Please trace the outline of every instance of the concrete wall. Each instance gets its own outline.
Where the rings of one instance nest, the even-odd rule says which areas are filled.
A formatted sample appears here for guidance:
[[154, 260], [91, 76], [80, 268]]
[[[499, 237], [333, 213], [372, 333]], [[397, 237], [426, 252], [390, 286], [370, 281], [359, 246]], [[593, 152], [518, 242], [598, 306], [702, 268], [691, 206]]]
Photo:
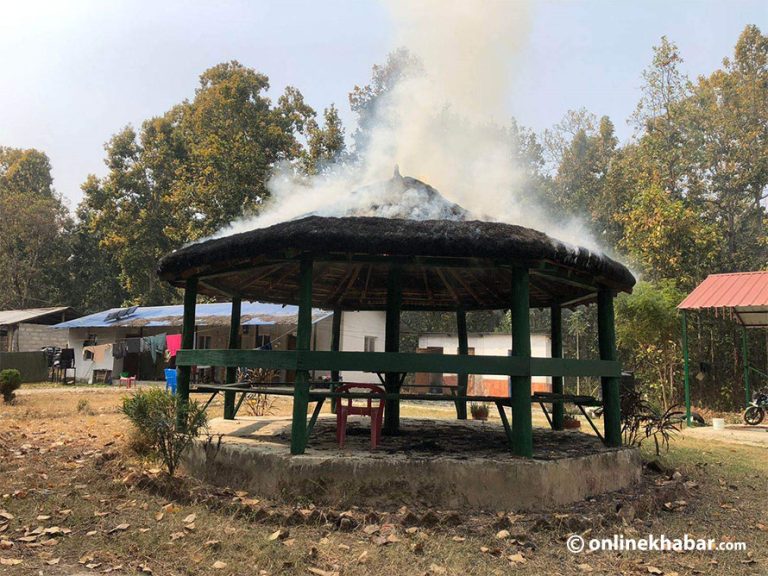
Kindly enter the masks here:
[[314, 503], [346, 507], [365, 501], [369, 505], [389, 505], [393, 502], [421, 508], [426, 506], [441, 509], [464, 508], [499, 511], [538, 510], [560, 507], [608, 492], [628, 489], [640, 481], [642, 468], [639, 450], [635, 448], [604, 450], [593, 454], [547, 460], [512, 458], [413, 458], [403, 454], [371, 455], [367, 453], [341, 457], [334, 452], [292, 456], [280, 445], [246, 445], [226, 436], [220, 447], [207, 450], [204, 442], [196, 442], [186, 455], [186, 466], [192, 474], [217, 485], [237, 488], [266, 497], [290, 501], [311, 498]]
[[[507, 356], [512, 346], [512, 340], [510, 334], [468, 334], [468, 347], [474, 350], [474, 355]], [[479, 395], [508, 396], [508, 378], [497, 375], [475, 375], [470, 382], [470, 393]], [[458, 335], [444, 334], [424, 334], [419, 337], [419, 348], [427, 348], [431, 347], [442, 348], [444, 354], [458, 354]], [[551, 341], [549, 335], [536, 333], [531, 335], [531, 356], [546, 358], [551, 357]], [[551, 391], [551, 377], [536, 376], [532, 377], [532, 391]], [[452, 374], [445, 374], [442, 379], [446, 385], [456, 385], [456, 376]]]
[[67, 338], [66, 331], [56, 329], [50, 326], [26, 323], [22, 323], [17, 326], [16, 334], [15, 351], [38, 351], [45, 347], [65, 347], [67, 344]]

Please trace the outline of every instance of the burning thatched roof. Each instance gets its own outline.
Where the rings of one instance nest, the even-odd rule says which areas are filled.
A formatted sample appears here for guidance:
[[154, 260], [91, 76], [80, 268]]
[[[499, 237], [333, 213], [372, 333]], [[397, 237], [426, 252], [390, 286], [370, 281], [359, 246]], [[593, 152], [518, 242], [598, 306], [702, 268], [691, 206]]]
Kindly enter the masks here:
[[[357, 216], [331, 217], [311, 216], [188, 246], [163, 258], [159, 267], [160, 277], [181, 288], [189, 277], [198, 276], [200, 293], [289, 304], [298, 302], [298, 255], [309, 252], [314, 257], [313, 306], [328, 309], [383, 309], [386, 304], [387, 275], [391, 264], [397, 261], [402, 267], [402, 304], [404, 309], [499, 309], [509, 306], [512, 266], [526, 266], [531, 272], [531, 306], [571, 305], [592, 300], [599, 286], [606, 286], [617, 291], [630, 291], [636, 280], [626, 267], [603, 255], [562, 243], [532, 229], [503, 223], [465, 220], [469, 213], [439, 197], [447, 211], [443, 219], [420, 220]], [[402, 178], [408, 190], [420, 183], [424, 194], [439, 193], [416, 180]]]

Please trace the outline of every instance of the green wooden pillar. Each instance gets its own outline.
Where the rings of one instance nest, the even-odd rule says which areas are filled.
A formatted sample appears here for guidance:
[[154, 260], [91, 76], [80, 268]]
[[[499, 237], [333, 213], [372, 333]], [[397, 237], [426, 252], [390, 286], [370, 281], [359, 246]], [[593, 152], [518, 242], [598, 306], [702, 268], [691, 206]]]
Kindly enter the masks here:
[[[563, 358], [562, 322], [562, 311], [559, 304], [554, 304], [551, 308], [551, 358]], [[552, 426], [554, 430], [564, 430], [564, 402], [554, 402], [552, 408]], [[555, 394], [563, 394], [563, 376], [552, 376], [552, 392]]]
[[[230, 325], [230, 330], [228, 346], [229, 350], [236, 350], [240, 348], [240, 331], [241, 309], [241, 297], [232, 297]], [[235, 391], [226, 391], [224, 394], [224, 419], [235, 419]], [[237, 377], [237, 367], [228, 367], [226, 370], [226, 384], [232, 384], [236, 383]]]
[[[184, 293], [184, 303], [181, 348], [189, 350], [194, 349], [196, 304], [198, 279], [193, 277], [187, 280]], [[190, 388], [191, 366], [180, 366], [178, 370], [177, 395], [178, 406], [177, 417], [177, 428], [184, 428], [186, 424], [186, 414], [189, 401]]]
[[[299, 306], [296, 347], [297, 352], [310, 351], [312, 328], [312, 282], [313, 262], [310, 256], [305, 255], [301, 258], [300, 267], [299, 294]], [[304, 454], [307, 442], [307, 418], [309, 398], [309, 374], [307, 370], [298, 369], [295, 376], [292, 423], [291, 444], [291, 455]]]
[[691, 411], [690, 382], [689, 351], [688, 343], [687, 324], [687, 315], [686, 310], [682, 310], [681, 318], [682, 338], [683, 355], [684, 365], [684, 395], [686, 414], [686, 421], [688, 426], [692, 425]]
[[[527, 269], [521, 268], [514, 268], [512, 278], [512, 293], [511, 312], [512, 334], [513, 341], [512, 350], [512, 356], [530, 359], [531, 354], [530, 333], [530, 313], [529, 274]], [[530, 375], [524, 376], [512, 376], [511, 381], [512, 427], [513, 452], [517, 455], [531, 458], [533, 453], [532, 440], [531, 384]]]
[[748, 339], [746, 326], [742, 326], [742, 344], [743, 366], [743, 374], [745, 389], [745, 406], [749, 406], [751, 398], [750, 387], [750, 373], [748, 355]]
[[[601, 380], [604, 411], [604, 436], [607, 446], [621, 446], [620, 377], [602, 377]], [[612, 291], [606, 288], [601, 288], [598, 292], [598, 330], [600, 359], [612, 361], [617, 360], [614, 314], [614, 295]]]
[[[457, 309], [457, 316], [458, 352], [459, 355], [467, 356], [469, 351], [466, 317], [466, 311], [463, 309]], [[460, 373], [457, 375], [458, 395], [466, 397], [467, 393], [469, 375], [466, 373]], [[467, 420], [467, 400], [456, 400], [457, 419], [462, 420]]]
[[[341, 333], [342, 315], [343, 313], [340, 307], [334, 308], [332, 323], [331, 351], [336, 352], [340, 351], [341, 343]], [[331, 382], [330, 387], [330, 391], [333, 391], [338, 381], [339, 383], [340, 374], [339, 370], [331, 370], [330, 377]], [[337, 398], [331, 398], [331, 412], [336, 413]]]
[[[401, 276], [402, 270], [400, 264], [395, 263], [390, 266], [387, 284], [387, 300], [385, 330], [385, 352], [395, 353], [399, 352], [400, 328], [400, 315], [402, 298], [401, 289]], [[384, 435], [393, 435], [399, 432], [399, 397], [397, 398], [388, 398], [385, 402], [385, 407], [383, 431]], [[385, 377], [385, 388], [388, 394], [399, 394], [401, 383], [401, 374], [397, 372], [386, 372]]]

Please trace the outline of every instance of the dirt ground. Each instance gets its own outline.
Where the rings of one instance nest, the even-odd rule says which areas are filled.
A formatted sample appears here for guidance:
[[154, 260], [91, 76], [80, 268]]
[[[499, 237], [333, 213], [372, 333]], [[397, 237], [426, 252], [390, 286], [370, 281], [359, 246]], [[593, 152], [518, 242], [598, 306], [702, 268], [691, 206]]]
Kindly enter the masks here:
[[[310, 494], [300, 502], [265, 501], [257, 495], [210, 487], [187, 477], [168, 479], [154, 462], [141, 461], [129, 448], [130, 427], [118, 410], [125, 389], [58, 389], [21, 392], [15, 405], [0, 405], [0, 574], [222, 574], [406, 575], [441, 574], [730, 574], [768, 574], [768, 513], [765, 506], [768, 466], [765, 448], [682, 435], [658, 464], [646, 468], [641, 485], [626, 493], [613, 494], [565, 508], [518, 515], [510, 510], [469, 511], [391, 508], [371, 509], [363, 504], [348, 511], [314, 506]], [[570, 553], [565, 542], [573, 534], [594, 538], [654, 536], [715, 538], [720, 541], [746, 542], [747, 551]], [[291, 401], [279, 399], [272, 408], [275, 413], [288, 413]], [[436, 410], [431, 417], [450, 417], [450, 411]], [[222, 413], [218, 402], [210, 409], [213, 417]], [[427, 416], [426, 408], [414, 407], [419, 414], [403, 414]]]

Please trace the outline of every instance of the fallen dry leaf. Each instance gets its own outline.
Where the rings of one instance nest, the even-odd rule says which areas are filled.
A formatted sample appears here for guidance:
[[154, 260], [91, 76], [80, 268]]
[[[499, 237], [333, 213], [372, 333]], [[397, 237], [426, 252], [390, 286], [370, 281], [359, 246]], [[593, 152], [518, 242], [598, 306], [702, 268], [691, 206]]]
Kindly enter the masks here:
[[215, 569], [222, 569], [226, 568], [227, 564], [225, 562], [221, 561], [215, 561], [212, 566]]
[[278, 529], [278, 530], [270, 534], [268, 538], [269, 541], [283, 540], [287, 538], [289, 534], [288, 530]]
[[109, 534], [128, 530], [130, 526], [130, 524], [126, 523], [121, 523], [113, 528], [106, 533]]
[[3, 565], [10, 565], [8, 566], [18, 565], [22, 563], [22, 559], [10, 558], [0, 557], [0, 564]]
[[319, 576], [339, 576], [339, 573], [334, 571], [328, 571], [324, 570], [314, 567], [308, 567], [308, 571], [312, 574]]
[[184, 524], [189, 524], [194, 523], [196, 519], [196, 515], [195, 513], [191, 513], [183, 519]]

